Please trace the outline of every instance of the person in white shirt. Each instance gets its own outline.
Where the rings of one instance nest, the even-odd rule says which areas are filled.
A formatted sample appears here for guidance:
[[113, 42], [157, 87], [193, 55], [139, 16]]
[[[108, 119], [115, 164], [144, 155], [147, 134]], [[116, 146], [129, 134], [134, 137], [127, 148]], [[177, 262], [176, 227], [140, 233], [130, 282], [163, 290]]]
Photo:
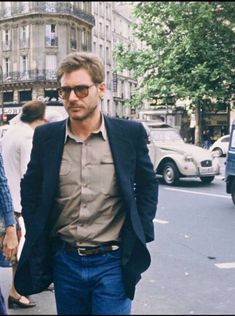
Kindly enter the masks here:
[[[20, 181], [26, 171], [28, 163], [30, 159], [34, 129], [38, 126], [47, 123], [45, 116], [46, 105], [44, 102], [37, 100], [33, 100], [25, 103], [22, 108], [22, 111], [19, 122], [11, 125], [5, 134], [2, 139], [2, 154], [6, 176], [7, 177], [10, 190], [13, 201], [13, 204], [15, 212], [15, 216], [17, 217], [21, 227], [22, 234], [19, 244], [17, 255], [18, 260], [20, 255], [24, 241], [25, 229], [23, 219], [21, 215]], [[8, 308], [20, 307], [25, 308], [30, 307], [34, 307], [36, 304], [29, 299], [30, 298], [19, 294], [16, 290], [13, 282], [9, 293], [8, 302]], [[13, 267], [13, 280], [16, 271], [17, 263]]]

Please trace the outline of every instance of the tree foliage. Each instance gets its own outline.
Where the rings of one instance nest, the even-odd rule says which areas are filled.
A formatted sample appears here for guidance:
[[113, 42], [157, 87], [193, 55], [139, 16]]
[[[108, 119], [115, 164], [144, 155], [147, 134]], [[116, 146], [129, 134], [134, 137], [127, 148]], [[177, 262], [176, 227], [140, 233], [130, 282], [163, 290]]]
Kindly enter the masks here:
[[133, 50], [123, 44], [117, 46], [115, 52], [118, 70], [128, 69], [134, 71], [135, 78], [139, 79], [139, 87], [135, 96], [137, 100], [159, 96], [174, 95], [178, 98], [188, 98], [197, 106], [204, 98], [213, 102], [228, 102], [234, 93], [235, 85], [235, 9], [233, 2], [190, 2], [139, 2], [135, 3], [134, 13], [136, 20], [134, 27], [136, 37], [145, 43], [145, 49]]

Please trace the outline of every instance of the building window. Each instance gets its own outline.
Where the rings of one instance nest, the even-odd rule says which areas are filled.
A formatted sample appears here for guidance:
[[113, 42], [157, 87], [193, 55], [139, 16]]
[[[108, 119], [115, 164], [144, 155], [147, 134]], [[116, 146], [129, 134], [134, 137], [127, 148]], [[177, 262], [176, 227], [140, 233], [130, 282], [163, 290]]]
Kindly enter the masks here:
[[9, 30], [5, 30], [5, 34], [4, 38], [6, 46], [7, 45], [9, 45], [10, 39], [10, 37]]
[[71, 49], [77, 49], [77, 45], [76, 34], [76, 29], [72, 27], [71, 30]]
[[21, 90], [23, 91], [19, 91], [19, 100], [20, 102], [25, 103], [27, 101], [32, 100], [32, 90]]
[[82, 30], [81, 39], [82, 45], [86, 44], [85, 39], [85, 32], [86, 32], [84, 28]]
[[21, 27], [21, 39], [22, 41], [26, 41], [27, 35], [27, 26], [25, 25]]
[[20, 65], [20, 70], [22, 79], [27, 79], [28, 71], [28, 57], [26, 55], [22, 55], [24, 56], [21, 56]]
[[110, 31], [109, 25], [106, 25], [106, 38], [110, 41], [111, 40]]
[[56, 25], [54, 24], [50, 24], [46, 25], [46, 44], [47, 48], [49, 45], [50, 47], [53, 46], [58, 46], [58, 37], [56, 35]]
[[99, 46], [99, 56], [102, 60], [103, 58], [103, 46], [101, 43]]
[[110, 71], [107, 71], [106, 73], [106, 77], [107, 87], [110, 91], [111, 89], [111, 82]]
[[46, 12], [56, 12], [56, 5], [57, 5], [56, 1], [52, 2], [46, 2]]
[[109, 47], [106, 47], [106, 63], [110, 65], [111, 65], [110, 51]]
[[58, 101], [59, 97], [58, 98], [58, 93], [56, 89], [45, 89], [44, 92], [44, 96], [47, 100], [48, 98], [48, 101]]
[[99, 12], [100, 16], [102, 16], [103, 18], [104, 14], [104, 3], [103, 2], [99, 2]]
[[21, 25], [20, 32], [20, 48], [28, 48], [29, 44], [28, 46], [29, 34], [29, 26], [27, 25], [23, 25], [22, 27]]
[[82, 30], [81, 36], [82, 50], [87, 51], [87, 37], [86, 30], [84, 27]]
[[20, 9], [22, 13], [23, 13], [29, 12], [29, 2], [22, 1], [21, 3], [20, 1]]
[[93, 42], [93, 51], [96, 55], [97, 52], [95, 51], [97, 50], [96, 46], [96, 42]]
[[4, 51], [9, 50], [10, 50], [11, 46], [11, 34], [9, 29], [5, 29], [7, 30], [3, 30], [2, 33], [3, 45], [3, 49]]
[[10, 62], [9, 58], [5, 58], [4, 62], [4, 66], [5, 70], [4, 68], [5, 72], [6, 78], [9, 77], [10, 69]]
[[11, 2], [5, 1], [7, 2], [2, 2], [2, 4], [4, 8], [4, 16], [6, 17], [7, 16], [11, 16]]
[[8, 92], [4, 92], [3, 95], [3, 102], [5, 103], [9, 102], [13, 102], [13, 91], [6, 91]]
[[53, 54], [47, 55], [46, 56], [46, 78], [48, 79], [52, 79], [52, 80], [56, 79], [56, 75], [57, 61], [57, 56]]
[[99, 34], [102, 39], [104, 39], [103, 26], [102, 22], [99, 22]]

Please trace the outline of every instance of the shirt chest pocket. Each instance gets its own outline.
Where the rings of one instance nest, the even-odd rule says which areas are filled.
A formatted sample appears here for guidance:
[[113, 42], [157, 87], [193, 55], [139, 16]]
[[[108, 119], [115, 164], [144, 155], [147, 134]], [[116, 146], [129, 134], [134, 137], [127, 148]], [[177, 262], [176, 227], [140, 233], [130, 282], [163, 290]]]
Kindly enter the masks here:
[[116, 180], [115, 169], [113, 160], [111, 156], [105, 156], [101, 159], [99, 169], [100, 177], [100, 189], [103, 194], [108, 195], [113, 195], [117, 193], [117, 185]]

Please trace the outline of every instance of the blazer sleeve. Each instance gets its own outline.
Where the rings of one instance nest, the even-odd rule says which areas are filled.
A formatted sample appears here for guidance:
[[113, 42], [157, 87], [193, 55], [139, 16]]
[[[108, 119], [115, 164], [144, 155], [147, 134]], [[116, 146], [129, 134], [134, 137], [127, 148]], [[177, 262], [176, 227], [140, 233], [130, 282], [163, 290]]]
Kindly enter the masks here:
[[158, 181], [155, 174], [153, 165], [150, 159], [147, 144], [147, 134], [142, 124], [139, 124], [139, 129], [137, 134], [136, 132], [136, 144], [137, 160], [136, 164], [135, 185], [135, 196], [136, 200], [137, 208], [143, 227], [145, 235], [146, 241], [147, 242], [154, 240], [154, 227], [153, 220], [155, 217], [157, 209], [158, 197]]
[[38, 207], [40, 203], [42, 186], [42, 176], [41, 159], [42, 155], [40, 151], [40, 138], [36, 127], [33, 138], [33, 143], [30, 158], [26, 172], [23, 177], [21, 181], [21, 195], [22, 215], [25, 221], [26, 231], [30, 224], [32, 218], [36, 212]]

